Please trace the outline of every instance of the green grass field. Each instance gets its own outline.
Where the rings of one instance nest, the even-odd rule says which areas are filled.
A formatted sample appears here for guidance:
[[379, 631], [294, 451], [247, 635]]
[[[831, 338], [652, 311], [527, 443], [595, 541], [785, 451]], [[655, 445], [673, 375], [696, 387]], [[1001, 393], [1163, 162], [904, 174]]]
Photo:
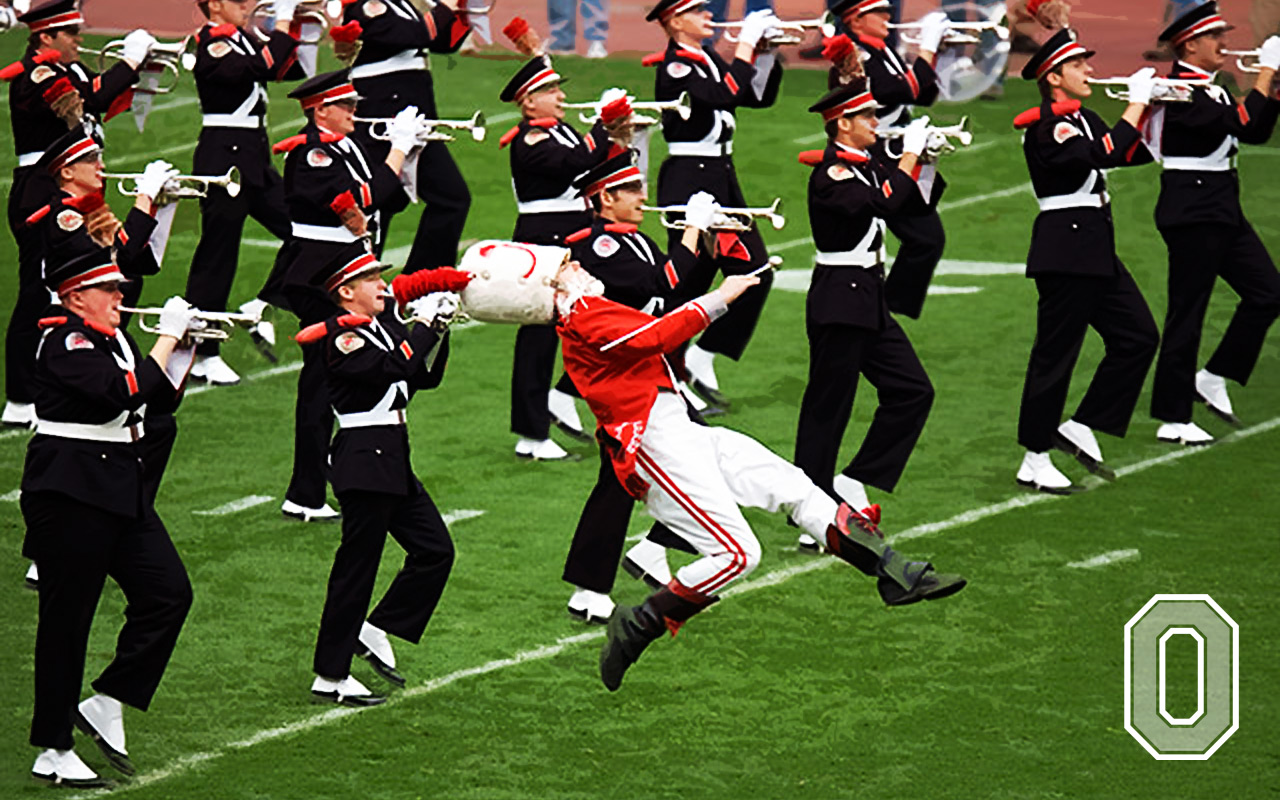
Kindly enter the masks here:
[[[1280, 678], [1278, 449], [1280, 445], [1280, 342], [1273, 336], [1249, 387], [1233, 396], [1248, 429], [1209, 448], [1165, 460], [1143, 397], [1128, 439], [1102, 441], [1109, 463], [1131, 469], [1117, 482], [1065, 500], [1025, 494], [1015, 484], [1017, 407], [1034, 321], [1035, 287], [1021, 276], [957, 274], [951, 264], [921, 321], [904, 323], [938, 389], [936, 406], [900, 489], [884, 501], [886, 530], [911, 538], [902, 547], [968, 576], [971, 586], [953, 600], [900, 609], [883, 608], [870, 582], [840, 563], [799, 553], [783, 518], [749, 512], [766, 552], [760, 571], [678, 636], [652, 647], [615, 696], [602, 689], [595, 668], [601, 632], [568, 619], [560, 571], [572, 530], [597, 468], [590, 446], [571, 444], [581, 463], [529, 464], [514, 459], [506, 409], [514, 329], [491, 325], [457, 331], [446, 384], [410, 406], [415, 468], [442, 510], [484, 512], [451, 525], [459, 555], [449, 587], [422, 645], [397, 648], [409, 685], [384, 706], [358, 713], [309, 703], [311, 653], [338, 528], [285, 521], [277, 511], [290, 469], [294, 373], [266, 365], [242, 336], [223, 351], [247, 379], [238, 387], [191, 393], [180, 411], [180, 434], [158, 504], [196, 587], [196, 602], [151, 712], [126, 711], [129, 750], [140, 773], [116, 789], [132, 798], [762, 798], [1085, 798], [1260, 797], [1280, 794], [1280, 736], [1271, 726]], [[1208, 593], [1240, 624], [1239, 728], [1209, 761], [1157, 762], [1124, 730], [1124, 624], [1156, 593]], [[1035, 101], [1027, 86], [1011, 81], [1006, 100], [938, 110], [940, 120], [971, 114], [977, 144], [944, 164], [950, 188], [943, 204], [950, 260], [1016, 265], [1024, 259], [1035, 211], [1011, 118]], [[22, 522], [16, 502], [26, 436], [0, 434], [0, 714], [0, 798], [34, 797], [43, 791], [28, 779], [35, 596], [22, 588]], [[737, 168], [749, 200], [789, 204], [790, 226], [766, 237], [794, 271], [811, 266], [800, 151], [818, 146], [819, 125], [804, 109], [824, 90], [821, 72], [789, 72], [777, 108], [740, 114]], [[746, 359], [719, 370], [735, 411], [721, 421], [790, 456], [807, 365], [801, 277], [796, 291], [775, 290]], [[434, 63], [444, 115], [466, 117], [477, 107], [497, 118], [487, 144], [460, 143], [453, 149], [474, 195], [467, 238], [509, 237], [514, 218], [507, 157], [495, 144], [512, 119], [496, 98], [515, 60], [440, 58]], [[1159, 170], [1150, 166], [1111, 175], [1120, 252], [1161, 320], [1166, 253], [1152, 222]], [[160, 156], [188, 170], [200, 119], [189, 80], [138, 136], [128, 118], [109, 125], [108, 169], [129, 172]], [[1246, 148], [1240, 159], [1247, 210], [1271, 251], [1280, 254], [1280, 148]], [[561, 60], [572, 99], [589, 99], [613, 84], [647, 97], [653, 76], [634, 62]], [[147, 282], [145, 302], [182, 292], [199, 222], [195, 204], [183, 205], [162, 275]], [[276, 245], [251, 222], [232, 303], [250, 299], [267, 273]], [[1194, 655], [1184, 638], [1169, 644], [1170, 711], [1184, 717], [1195, 708]], [[93, 635], [85, 688], [109, 658], [124, 604], [109, 584]], [[298, 108], [274, 87], [271, 119], [273, 141], [295, 132]], [[1224, 330], [1235, 297], [1223, 287], [1212, 302], [1206, 340]], [[874, 405], [864, 388], [845, 442], [851, 455]], [[253, 494], [275, 499], [223, 517], [195, 515]], [[0, 313], [7, 320], [17, 284], [13, 267], [0, 274]], [[1077, 372], [1074, 403], [1101, 351], [1091, 337]], [[410, 243], [416, 208], [394, 223], [390, 248]], [[645, 589], [621, 573], [614, 598], [638, 603]], [[90, 742], [78, 737], [79, 754], [106, 775], [112, 772]], [[1097, 568], [1068, 567], [1107, 552], [1138, 553]], [[6, 189], [14, 150], [5, 124], [0, 158]], [[19, 36], [0, 39], [3, 64], [18, 56]], [[389, 546], [380, 586], [394, 573], [401, 551]], [[370, 686], [383, 684], [359, 661], [354, 674]], [[1225, 426], [1197, 411], [1199, 424], [1220, 435]], [[13, 242], [4, 235], [0, 257], [15, 266]], [[128, 202], [112, 191], [108, 198], [121, 214]], [[650, 521], [636, 513], [634, 534]]]

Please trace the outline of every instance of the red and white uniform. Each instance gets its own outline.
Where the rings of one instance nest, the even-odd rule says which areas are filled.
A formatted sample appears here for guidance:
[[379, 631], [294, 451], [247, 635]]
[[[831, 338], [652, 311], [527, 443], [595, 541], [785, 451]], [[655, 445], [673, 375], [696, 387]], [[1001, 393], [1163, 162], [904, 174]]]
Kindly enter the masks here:
[[644, 502], [650, 514], [693, 545], [704, 557], [679, 570], [672, 590], [712, 594], [751, 572], [760, 561], [761, 547], [738, 507], [746, 506], [775, 511], [785, 509], [799, 526], [820, 538], [835, 517], [837, 503], [814, 485], [802, 471], [749, 437], [728, 429], [700, 425], [690, 421], [685, 402], [677, 395], [665, 355], [700, 332], [728, 308], [714, 292], [689, 302], [659, 318], [601, 297], [582, 298], [558, 324], [566, 373], [581, 390], [598, 423], [598, 433], [608, 450], [620, 481], [632, 495]]

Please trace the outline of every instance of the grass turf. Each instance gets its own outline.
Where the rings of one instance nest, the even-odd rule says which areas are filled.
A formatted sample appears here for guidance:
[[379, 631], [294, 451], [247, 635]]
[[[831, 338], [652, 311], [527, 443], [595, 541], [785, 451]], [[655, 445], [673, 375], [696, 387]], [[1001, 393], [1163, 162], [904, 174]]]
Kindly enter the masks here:
[[[595, 674], [599, 632], [567, 620], [559, 571], [576, 516], [596, 473], [590, 446], [569, 445], [585, 462], [532, 465], [515, 460], [506, 423], [512, 328], [481, 326], [457, 332], [445, 386], [417, 397], [410, 409], [415, 468], [442, 509], [486, 512], [451, 526], [460, 553], [448, 589], [421, 647], [397, 647], [411, 687], [386, 706], [357, 715], [308, 705], [312, 645], [338, 528], [285, 522], [277, 511], [290, 466], [294, 375], [286, 370], [187, 398], [159, 506], [191, 574], [197, 599], [151, 713], [126, 712], [130, 751], [140, 769], [127, 794], [136, 798], [516, 797], [882, 797], [923, 790], [937, 797], [1262, 797], [1278, 791], [1275, 684], [1280, 680], [1276, 592], [1276, 431], [1270, 430], [1141, 471], [1081, 496], [1012, 508], [902, 545], [970, 578], [972, 585], [952, 601], [886, 610], [862, 576], [794, 551], [794, 532], [777, 517], [748, 512], [766, 551], [761, 571], [789, 579], [732, 597], [647, 653], [616, 696], [603, 691]], [[885, 500], [887, 530], [903, 531], [1016, 498], [1014, 421], [1034, 326], [1035, 287], [1019, 276], [941, 275], [934, 284], [981, 291], [929, 299], [923, 320], [904, 323], [938, 389], [938, 402], [900, 489]], [[1155, 762], [1122, 728], [1123, 623], [1156, 592], [1209, 592], [1241, 625], [1240, 728], [1209, 762]], [[937, 111], [942, 120], [971, 114], [978, 146], [945, 162], [947, 259], [1018, 263], [1024, 258], [1034, 211], [1011, 117], [1036, 101], [1028, 87], [1011, 82], [1006, 100]], [[740, 114], [737, 169], [751, 202], [783, 196], [792, 224], [767, 238], [796, 270], [810, 266], [803, 193], [807, 174], [793, 154], [819, 145], [806, 106], [823, 91], [821, 73], [792, 71], [775, 110]], [[737, 402], [725, 422], [789, 456], [806, 372], [802, 293], [775, 291], [745, 361], [721, 366], [722, 385]], [[27, 773], [36, 597], [20, 589], [22, 520], [14, 502], [0, 504], [0, 686], [10, 701], [0, 713], [0, 797], [36, 796]], [[1158, 170], [1148, 167], [1111, 174], [1119, 250], [1161, 319], [1165, 249], [1151, 221]], [[138, 136], [127, 118], [109, 124], [108, 168], [135, 171], [157, 156], [188, 169], [199, 117], [189, 80]], [[483, 146], [461, 141], [453, 150], [473, 193], [468, 238], [508, 237], [514, 220], [507, 159], [494, 145], [507, 120]], [[515, 60], [444, 58], [435, 62], [443, 115], [504, 114], [496, 97]], [[1247, 147], [1241, 159], [1247, 210], [1267, 245], [1280, 248], [1280, 149]], [[573, 100], [593, 97], [612, 84], [646, 95], [653, 76], [632, 62], [561, 60]], [[181, 293], [199, 224], [196, 206], [183, 204], [162, 275], [147, 282], [145, 302]], [[1272, 341], [1247, 391], [1236, 391], [1237, 412], [1250, 423], [1269, 420], [1280, 395], [1280, 364]], [[1102, 441], [1110, 463], [1131, 466], [1162, 455], [1143, 397], [1129, 439]], [[91, 641], [86, 684], [109, 659], [124, 601], [109, 584]], [[232, 303], [250, 299], [265, 276], [276, 247], [245, 245]], [[0, 438], [0, 496], [19, 486], [24, 437]], [[272, 87], [273, 140], [294, 132], [297, 107]], [[225, 348], [228, 361], [248, 376], [267, 368], [242, 337]], [[1185, 651], [1174, 650], [1171, 703], [1187, 708], [1190, 671]], [[872, 391], [863, 389], [845, 443], [851, 456], [873, 408]], [[275, 501], [220, 518], [193, 514], [255, 493]], [[1206, 341], [1223, 332], [1234, 298], [1222, 289], [1211, 304]], [[1069, 563], [1124, 548], [1141, 555], [1098, 569], [1067, 569]], [[1075, 402], [1101, 350], [1091, 338], [1076, 372]], [[395, 221], [390, 248], [411, 242], [417, 207]], [[622, 574], [614, 598], [638, 603], [645, 590]], [[0, 276], [6, 320], [17, 281], [12, 268]], [[104, 774], [111, 771], [83, 736], [77, 750]], [[400, 551], [389, 544], [380, 586], [395, 572]], [[18, 38], [4, 38], [3, 61], [17, 57]], [[380, 688], [378, 678], [357, 661], [356, 677]], [[0, 236], [0, 255], [16, 263], [11, 239]], [[4, 130], [0, 160], [11, 167], [12, 147]], [[1225, 428], [1197, 411], [1199, 423], [1219, 434]], [[270, 241], [252, 222], [245, 239]], [[1094, 104], [1110, 119], [1120, 110], [1104, 101]], [[121, 214], [128, 201], [108, 195]]]

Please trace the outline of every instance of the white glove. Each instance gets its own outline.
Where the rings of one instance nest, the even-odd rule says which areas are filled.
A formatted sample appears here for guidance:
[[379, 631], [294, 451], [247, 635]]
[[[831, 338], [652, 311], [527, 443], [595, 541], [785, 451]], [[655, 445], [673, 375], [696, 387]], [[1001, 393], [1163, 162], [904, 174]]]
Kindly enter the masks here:
[[296, 8], [301, 0], [275, 0], [273, 9], [276, 22], [280, 22], [289, 23], [293, 21]]
[[599, 102], [599, 106], [602, 107], [618, 99], [628, 97], [628, 92], [622, 88], [608, 88], [602, 93]]
[[1145, 105], [1150, 103], [1155, 84], [1155, 69], [1151, 67], [1145, 67], [1135, 72], [1127, 79], [1129, 103]]
[[923, 52], [937, 53], [943, 39], [950, 27], [950, 20], [944, 12], [934, 11], [920, 20], [920, 40], [919, 49]]
[[162, 308], [157, 327], [158, 334], [162, 336], [170, 336], [181, 340], [191, 326], [193, 310], [190, 304], [181, 297], [176, 296], [168, 299]]
[[690, 197], [686, 205], [685, 222], [691, 227], [701, 231], [706, 231], [710, 229], [713, 220], [720, 208], [719, 204], [711, 194], [704, 191], [700, 191]]
[[0, 31], [6, 31], [17, 26], [18, 22], [16, 13], [9, 6], [0, 6]]
[[459, 306], [459, 298], [457, 294], [452, 292], [434, 292], [409, 302], [406, 307], [410, 319], [426, 324], [433, 325], [440, 323], [447, 325], [456, 313]]
[[414, 106], [409, 106], [399, 112], [393, 119], [388, 128], [388, 135], [392, 149], [397, 150], [407, 155], [417, 146], [419, 126], [418, 119], [418, 108]]
[[127, 61], [140, 65], [146, 60], [152, 47], [156, 44], [156, 39], [145, 30], [139, 29], [131, 32], [123, 39], [122, 58]]
[[137, 181], [137, 191], [155, 201], [163, 191], [166, 184], [180, 173], [169, 162], [158, 160], [148, 164]]
[[902, 146], [903, 154], [912, 154], [919, 156], [924, 152], [928, 142], [930, 117], [925, 116], [913, 120], [905, 129], [902, 136]]
[[761, 9], [748, 14], [744, 19], [739, 32], [739, 42], [747, 44], [754, 48], [758, 45], [761, 38], [769, 28], [777, 26], [779, 22], [771, 9]]
[[1258, 62], [1261, 67], [1276, 70], [1280, 70], [1280, 36], [1273, 35], [1267, 38], [1260, 47]]

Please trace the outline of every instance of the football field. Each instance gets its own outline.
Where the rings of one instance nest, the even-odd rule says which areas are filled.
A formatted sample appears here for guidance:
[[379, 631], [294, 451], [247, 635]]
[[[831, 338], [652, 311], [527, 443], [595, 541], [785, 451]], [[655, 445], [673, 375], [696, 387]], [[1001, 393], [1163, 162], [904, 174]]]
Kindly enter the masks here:
[[[312, 649], [339, 527], [285, 520], [278, 510], [289, 477], [298, 350], [290, 317], [278, 316], [280, 365], [268, 365], [240, 335], [223, 352], [245, 379], [236, 388], [191, 387], [178, 414], [179, 436], [157, 504], [191, 576], [196, 600], [150, 712], [125, 711], [129, 752], [139, 772], [113, 790], [135, 800], [374, 798], [1077, 798], [1256, 798], [1280, 795], [1280, 601], [1280, 333], [1274, 331], [1248, 388], [1231, 387], [1243, 429], [1233, 431], [1200, 408], [1195, 421], [1220, 439], [1197, 451], [1157, 443], [1145, 391], [1127, 439], [1099, 438], [1120, 479], [1103, 485], [1061, 454], [1054, 461], [1091, 490], [1066, 499], [1027, 493], [1013, 482], [1022, 453], [1014, 438], [1022, 378], [1034, 332], [1035, 286], [1021, 275], [1036, 210], [1012, 117], [1038, 101], [1034, 88], [1013, 80], [1004, 99], [936, 110], [937, 121], [970, 115], [975, 145], [944, 160], [947, 251], [921, 321], [902, 321], [938, 391], [934, 410], [898, 491], [872, 494], [902, 550], [968, 577], [970, 586], [952, 599], [902, 608], [883, 607], [871, 581], [835, 559], [801, 553], [783, 517], [747, 512], [765, 551], [760, 569], [675, 637], [653, 644], [615, 695], [602, 688], [596, 667], [603, 631], [569, 619], [560, 571], [578, 514], [597, 473], [595, 447], [558, 439], [583, 461], [533, 464], [515, 459], [507, 419], [514, 327], [475, 324], [456, 328], [444, 386], [418, 395], [408, 410], [415, 470], [451, 523], [458, 561], [422, 645], [394, 642], [408, 685], [383, 706], [360, 711], [310, 703]], [[820, 123], [804, 110], [825, 90], [825, 73], [791, 70], [775, 108], [739, 113], [736, 168], [752, 206], [781, 197], [790, 224], [765, 239], [786, 262], [743, 362], [718, 362], [722, 386], [735, 405], [714, 423], [748, 433], [789, 459], [808, 367], [803, 308], [812, 256], [799, 151], [823, 146]], [[1155, 594], [1208, 594], [1238, 625], [1238, 729], [1207, 761], [1156, 761], [1125, 729], [1125, 625]], [[24, 589], [18, 493], [27, 433], [3, 430], [0, 442], [0, 799], [47, 793], [28, 778], [36, 595]], [[433, 61], [443, 117], [464, 118], [481, 108], [491, 120], [488, 141], [451, 145], [474, 196], [465, 239], [508, 238], [515, 218], [507, 154], [496, 142], [516, 116], [496, 98], [517, 60], [441, 57]], [[1166, 251], [1152, 220], [1160, 168], [1149, 166], [1110, 174], [1119, 252], [1162, 321]], [[159, 99], [142, 135], [127, 115], [108, 124], [107, 170], [128, 173], [161, 156], [188, 172], [200, 120], [193, 81], [186, 77], [178, 93]], [[1273, 254], [1280, 254], [1280, 142], [1240, 153], [1246, 212]], [[649, 99], [654, 75], [635, 60], [558, 60], [570, 100], [591, 100], [612, 85]], [[1197, 648], [1191, 635], [1168, 640], [1166, 711], [1177, 719], [1231, 699], [1197, 692]], [[161, 275], [147, 280], [144, 306], [182, 292], [200, 224], [195, 203], [181, 206]], [[247, 225], [232, 305], [252, 298], [280, 245], [253, 222]], [[108, 581], [91, 640], [84, 690], [109, 659], [124, 609], [120, 592]], [[0, 236], [0, 317], [7, 322], [16, 288], [16, 251], [8, 234]], [[302, 114], [276, 85], [269, 120], [272, 142], [297, 132]], [[1210, 306], [1203, 358], [1225, 329], [1236, 297], [1220, 283]], [[874, 408], [874, 391], [863, 385], [841, 456], [852, 456]], [[387, 254], [402, 264], [421, 205], [394, 221]], [[1102, 348], [1092, 335], [1078, 364], [1068, 409], [1080, 398]], [[7, 194], [14, 157], [9, 125], [0, 132], [0, 171]], [[77, 735], [77, 752], [103, 775], [114, 773], [89, 740]], [[620, 572], [613, 598], [638, 603], [647, 590]], [[378, 589], [396, 572], [402, 552], [389, 542]], [[19, 57], [20, 36], [0, 39], [0, 64]], [[386, 686], [359, 660], [353, 674], [372, 689]], [[1090, 105], [1113, 121], [1121, 107], [1102, 99]], [[130, 203], [112, 188], [106, 196], [121, 218]], [[637, 511], [631, 534], [640, 535], [652, 521]], [[666, 150], [655, 135], [650, 177]], [[644, 227], [665, 240], [657, 219]]]

